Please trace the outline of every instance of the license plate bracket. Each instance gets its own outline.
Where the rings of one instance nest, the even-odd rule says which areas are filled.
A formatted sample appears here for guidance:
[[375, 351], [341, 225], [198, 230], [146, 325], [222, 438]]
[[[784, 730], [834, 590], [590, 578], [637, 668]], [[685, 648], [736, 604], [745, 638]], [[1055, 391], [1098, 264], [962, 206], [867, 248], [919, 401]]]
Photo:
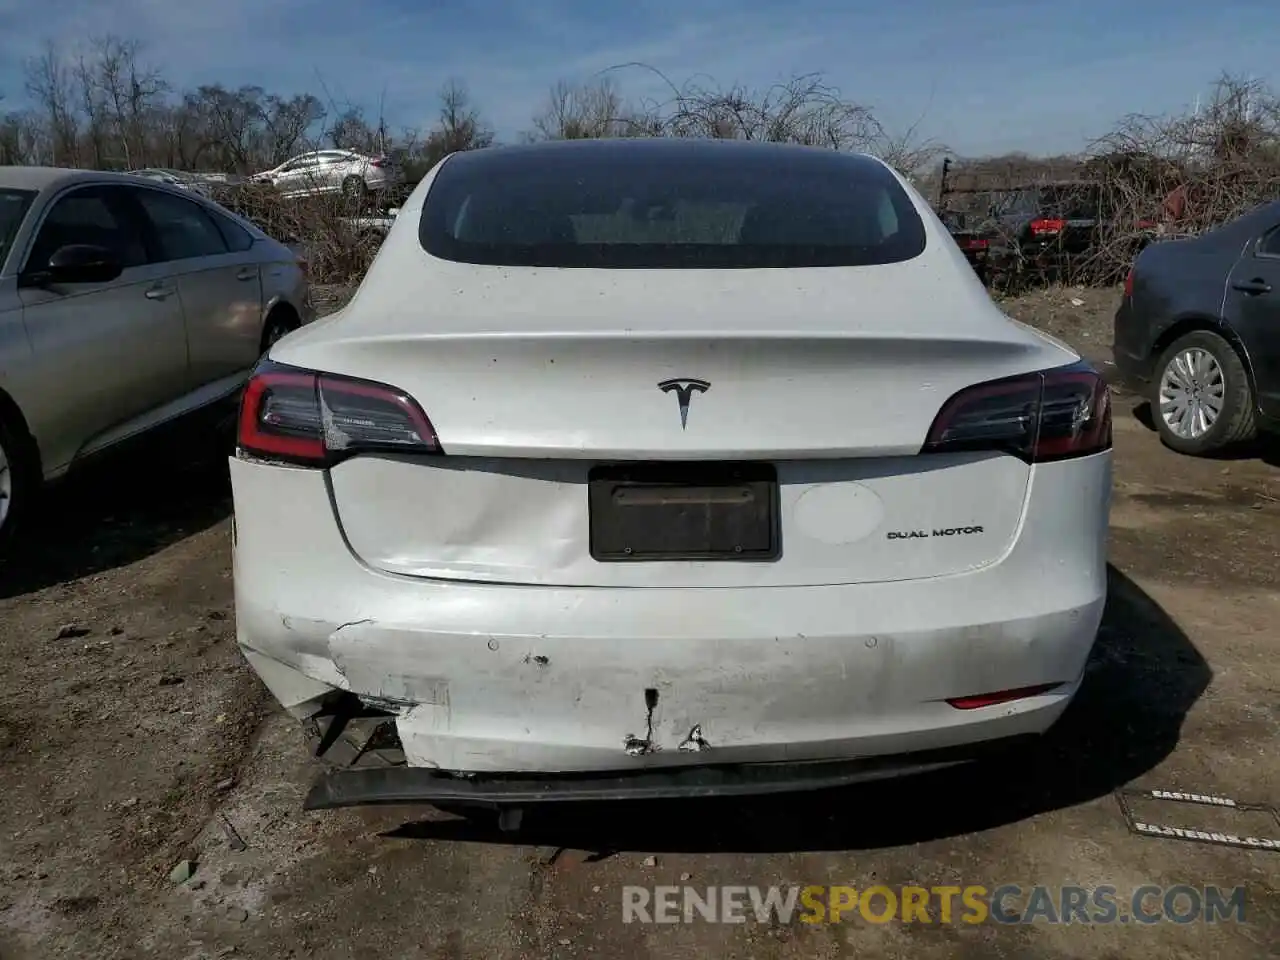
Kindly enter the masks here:
[[599, 562], [619, 562], [697, 560], [769, 562], [780, 556], [777, 474], [773, 464], [747, 463], [598, 465], [589, 472], [588, 485], [591, 556]]

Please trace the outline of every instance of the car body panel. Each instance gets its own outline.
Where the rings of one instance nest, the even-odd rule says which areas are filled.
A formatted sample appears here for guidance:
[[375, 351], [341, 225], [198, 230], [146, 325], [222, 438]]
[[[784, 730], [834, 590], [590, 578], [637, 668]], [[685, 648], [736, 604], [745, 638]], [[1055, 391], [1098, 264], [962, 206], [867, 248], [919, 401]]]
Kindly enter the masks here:
[[[20, 291], [24, 323], [30, 338], [33, 362], [25, 368], [11, 370], [5, 388], [18, 404], [40, 446], [43, 463], [51, 470], [64, 466], [105, 431], [140, 416], [191, 389], [189, 381], [188, 342], [177, 284], [163, 263], [127, 269], [118, 280], [107, 284], [77, 285], [78, 291], [64, 294], [28, 289]], [[148, 299], [148, 293], [169, 291], [164, 300]]]
[[[233, 394], [258, 357], [265, 315], [273, 304], [288, 303], [304, 323], [310, 316], [304, 275], [291, 253], [249, 222], [193, 193], [131, 175], [37, 168], [11, 168], [0, 175], [0, 186], [27, 185], [39, 191], [14, 239], [0, 278], [0, 387], [14, 400], [39, 448], [42, 470], [47, 480], [62, 474], [76, 459]], [[111, 283], [47, 289], [18, 288], [17, 278], [47, 213], [61, 199], [85, 187], [110, 187], [133, 191], [159, 191], [227, 219], [246, 234], [248, 245], [242, 252], [133, 266]], [[233, 279], [242, 269], [255, 274], [251, 283]], [[270, 280], [270, 304], [259, 271]]]
[[[1258, 253], [1258, 240], [1280, 225], [1280, 203], [1266, 205], [1217, 229], [1197, 237], [1158, 242], [1146, 247], [1133, 264], [1132, 293], [1122, 299], [1114, 321], [1114, 361], [1121, 374], [1139, 386], [1154, 377], [1154, 366], [1165, 345], [1182, 332], [1197, 327], [1217, 331], [1236, 346], [1245, 359], [1256, 390], [1258, 410], [1267, 425], [1280, 420], [1280, 268], [1280, 261]], [[1249, 295], [1233, 289], [1233, 283], [1263, 278], [1273, 286], [1273, 292]]]
[[[418, 242], [418, 221], [430, 175], [406, 202], [342, 318], [339, 334], [331, 324], [300, 331], [270, 353], [279, 362], [392, 383], [422, 402], [447, 452], [463, 456], [591, 457], [615, 455], [681, 457], [889, 455], [916, 452], [940, 406], [950, 394], [985, 374], [993, 378], [1066, 364], [1079, 357], [1002, 315], [924, 199], [914, 196], [929, 237], [927, 252], [909, 262], [870, 267], [769, 270], [573, 270], [455, 264], [428, 256]], [[678, 418], [652, 416], [650, 408], [675, 412], [676, 403], [657, 389], [658, 381], [683, 376], [714, 381], [689, 417], [715, 415], [716, 432], [681, 430]], [[850, 405], [890, 402], [895, 417], [849, 429]], [[938, 276], [948, 277], [949, 296], [921, 299], [917, 291]], [[534, 396], [503, 388], [514, 381], [538, 387]]]
[[[276, 697], [299, 717], [311, 716], [333, 691], [348, 691], [392, 712], [410, 764], [465, 771], [630, 769], [696, 762], [754, 762], [884, 754], [1045, 730], [1062, 713], [1083, 672], [1106, 601], [1105, 550], [1111, 459], [1109, 454], [1035, 467], [1028, 510], [1012, 551], [999, 563], [971, 572], [926, 581], [826, 586], [720, 589], [543, 588], [411, 579], [373, 571], [354, 556], [335, 522], [323, 473], [233, 459], [230, 466], [236, 507], [234, 570], [239, 644]], [[1060, 689], [1015, 703], [961, 712], [943, 702], [945, 698], [1059, 682]], [[628, 753], [629, 738], [646, 737], [645, 690], [658, 690], [650, 752]], [[712, 750], [710, 754], [679, 749], [696, 724]]]
[[263, 311], [260, 265], [238, 253], [173, 263], [185, 314], [190, 359], [189, 380], [192, 389], [202, 384], [251, 367], [260, 355]]
[[[1227, 279], [1223, 308], [1223, 319], [1235, 333], [1244, 352], [1253, 379], [1259, 410], [1270, 420], [1280, 420], [1280, 255], [1259, 253], [1257, 244], [1251, 244], [1234, 266]], [[1270, 288], [1259, 292], [1246, 292], [1240, 289], [1258, 281]]]
[[345, 181], [356, 176], [363, 182], [366, 190], [374, 192], [386, 191], [398, 186], [404, 180], [401, 166], [388, 158], [375, 158], [349, 150], [333, 149], [300, 154], [271, 170], [257, 174], [251, 179], [274, 185], [285, 198], [342, 192]]
[[[993, 223], [994, 232], [1001, 243], [1009, 246], [1015, 255], [1029, 261], [1047, 263], [1062, 257], [1078, 256], [1088, 250], [1096, 241], [1099, 224], [1098, 207], [1101, 199], [1099, 185], [1094, 182], [1046, 184], [1015, 191], [1002, 201]], [[1042, 219], [1063, 221], [1061, 228], [1053, 232], [1037, 233], [1032, 228], [1033, 221]]]
[[[784, 554], [772, 563], [677, 562], [599, 563], [592, 557], [587, 506], [589, 477], [596, 462], [584, 460], [510, 460], [448, 456], [429, 463], [363, 457], [335, 466], [330, 474], [335, 512], [353, 551], [372, 568], [415, 577], [560, 586], [691, 587], [802, 586], [927, 578], [974, 570], [1001, 560], [1019, 531], [1031, 470], [1015, 457], [986, 453], [939, 455], [928, 471], [922, 472], [916, 456], [778, 461], [780, 528], [786, 532]], [[924, 530], [929, 537], [894, 536]], [[942, 487], [950, 493], [945, 499], [931, 495]], [[932, 536], [934, 530], [952, 530], [949, 536]]]
[[[408, 765], [449, 771], [546, 774], [879, 756], [1044, 732], [1066, 709], [1083, 675], [1105, 602], [1111, 451], [1035, 465], [1008, 452], [921, 452], [939, 412], [958, 389], [1074, 363], [1075, 352], [1003, 316], [922, 196], [893, 173], [925, 225], [924, 251], [901, 262], [862, 267], [622, 269], [485, 266], [436, 259], [419, 242], [419, 219], [432, 185], [457, 159], [445, 159], [406, 200], [361, 287], [344, 310], [285, 339], [270, 351], [271, 362], [391, 385], [430, 416], [441, 451], [366, 454], [308, 469], [242, 449], [232, 462], [237, 640], [254, 670], [293, 715], [321, 723], [340, 694], [391, 715]], [[748, 462], [777, 470], [781, 550], [769, 560], [601, 560], [589, 546], [591, 470], [605, 462], [692, 476], [709, 461]], [[756, 156], [805, 163], [796, 146], [673, 144], [538, 147], [545, 150], [760, 151]], [[948, 699], [1030, 688], [1036, 691], [996, 705], [961, 710]], [[683, 411], [664, 383], [681, 377], [705, 382]], [[317, 414], [326, 438], [342, 436], [321, 378]]]

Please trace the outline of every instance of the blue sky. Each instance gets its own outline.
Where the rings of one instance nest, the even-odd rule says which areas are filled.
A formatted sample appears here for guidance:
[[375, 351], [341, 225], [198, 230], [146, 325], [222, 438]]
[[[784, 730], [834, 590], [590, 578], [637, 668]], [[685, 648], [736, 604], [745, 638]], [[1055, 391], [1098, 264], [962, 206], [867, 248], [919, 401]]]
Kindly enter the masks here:
[[[86, 37], [110, 32], [144, 41], [151, 59], [175, 85], [254, 83], [275, 91], [320, 91], [321, 79], [337, 101], [359, 103], [375, 113], [380, 99], [393, 126], [429, 123], [436, 113], [436, 92], [447, 78], [461, 78], [503, 139], [527, 129], [555, 80], [579, 81], [618, 64], [639, 60], [680, 81], [699, 75], [761, 88], [797, 72], [821, 71], [845, 96], [871, 106], [883, 123], [899, 131], [919, 121], [918, 130], [965, 155], [1018, 150], [1049, 152], [1078, 150], [1125, 113], [1174, 111], [1187, 104], [1223, 70], [1270, 80], [1280, 48], [1280, 10], [1273, 0], [1227, 0], [1214, 4], [1169, 0], [1080, 0], [1074, 5], [1026, 0], [904, 0], [868, 3], [857, 0], [627, 0], [174, 0], [45, 0], [34, 15], [31, 0], [0, 0], [0, 88], [6, 108], [23, 102], [21, 63], [51, 37], [69, 48]], [[660, 81], [640, 69], [615, 75], [626, 92], [660, 97]]]

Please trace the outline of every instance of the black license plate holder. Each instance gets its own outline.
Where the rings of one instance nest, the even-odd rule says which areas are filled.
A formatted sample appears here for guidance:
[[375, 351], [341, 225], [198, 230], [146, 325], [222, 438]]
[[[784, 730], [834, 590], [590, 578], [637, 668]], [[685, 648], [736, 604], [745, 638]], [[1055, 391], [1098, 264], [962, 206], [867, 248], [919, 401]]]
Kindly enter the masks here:
[[697, 560], [768, 562], [780, 556], [777, 473], [772, 464], [747, 463], [601, 465], [591, 469], [588, 480], [591, 557], [602, 562], [623, 562]]

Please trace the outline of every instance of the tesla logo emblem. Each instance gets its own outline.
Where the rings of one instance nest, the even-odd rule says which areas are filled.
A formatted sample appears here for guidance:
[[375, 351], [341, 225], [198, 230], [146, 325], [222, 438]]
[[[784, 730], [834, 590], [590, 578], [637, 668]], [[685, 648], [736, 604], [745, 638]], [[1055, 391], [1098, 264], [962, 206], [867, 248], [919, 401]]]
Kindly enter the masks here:
[[676, 378], [660, 382], [657, 386], [664, 392], [674, 392], [678, 400], [682, 429], [686, 428], [690, 401], [694, 392], [703, 393], [710, 389], [709, 382], [698, 379]]

